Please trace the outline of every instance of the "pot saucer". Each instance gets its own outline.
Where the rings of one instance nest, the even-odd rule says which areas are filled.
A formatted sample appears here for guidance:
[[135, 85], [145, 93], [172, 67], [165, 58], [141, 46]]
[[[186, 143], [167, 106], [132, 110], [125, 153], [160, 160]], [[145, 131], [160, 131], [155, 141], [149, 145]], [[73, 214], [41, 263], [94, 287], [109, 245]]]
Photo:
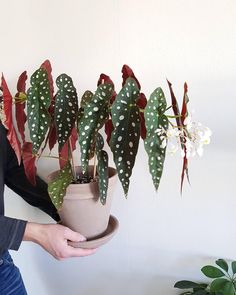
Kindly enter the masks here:
[[97, 248], [103, 245], [109, 241], [110, 241], [117, 231], [119, 226], [119, 223], [117, 219], [112, 215], [111, 214], [109, 221], [108, 226], [106, 230], [103, 234], [103, 235], [96, 239], [88, 240], [80, 242], [68, 242], [69, 245], [76, 248], [92, 249]]

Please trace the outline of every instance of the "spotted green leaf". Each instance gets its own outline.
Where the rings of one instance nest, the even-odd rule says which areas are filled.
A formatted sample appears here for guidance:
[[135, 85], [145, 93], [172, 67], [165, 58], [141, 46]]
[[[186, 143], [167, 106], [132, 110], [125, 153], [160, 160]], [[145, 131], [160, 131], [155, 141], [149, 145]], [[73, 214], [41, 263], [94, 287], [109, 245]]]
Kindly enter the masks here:
[[32, 75], [30, 80], [31, 86], [27, 92], [27, 98], [28, 118], [28, 122], [31, 141], [32, 139], [33, 146], [32, 150], [34, 154], [36, 154], [44, 140], [51, 121], [50, 115], [49, 114], [48, 109], [50, 105], [50, 87], [48, 78], [46, 70], [40, 68]]
[[96, 153], [98, 162], [97, 167], [98, 178], [99, 192], [100, 200], [103, 205], [105, 205], [106, 201], [108, 185], [108, 155], [106, 151], [104, 149], [103, 151], [104, 141], [101, 135], [98, 132], [96, 140]]
[[83, 108], [91, 101], [91, 100], [93, 96], [93, 93], [91, 91], [87, 90], [87, 92], [86, 90], [81, 99], [80, 105], [82, 109]]
[[121, 90], [112, 106], [111, 115], [112, 113], [112, 122], [114, 129], [111, 135], [111, 138], [109, 143], [112, 151], [115, 164], [118, 172], [118, 176], [122, 184], [125, 195], [127, 196], [128, 190], [129, 188], [130, 178], [135, 161], [136, 156], [140, 137], [140, 123], [139, 108], [137, 105], [137, 100], [139, 96], [139, 89], [136, 82], [133, 78], [128, 78], [124, 86]]
[[168, 128], [168, 120], [164, 113], [166, 109], [166, 100], [163, 92], [161, 88], [157, 88], [151, 95], [144, 112], [145, 119], [147, 132], [146, 138], [144, 142], [146, 151], [148, 155], [149, 169], [152, 176], [153, 183], [156, 190], [158, 189], [163, 170], [164, 160], [165, 162], [166, 146], [164, 136], [165, 136], [165, 132]]
[[83, 118], [84, 114], [84, 108], [91, 100], [93, 96], [93, 93], [91, 91], [87, 90], [83, 95], [81, 99], [80, 106], [78, 113], [77, 120], [77, 128], [78, 130], [80, 120]]
[[68, 186], [72, 181], [73, 177], [71, 167], [69, 160], [68, 162], [65, 166], [58, 174], [55, 179], [52, 180], [48, 185], [48, 192], [53, 203], [57, 210], [60, 209], [61, 205], [62, 205], [64, 196], [65, 196], [66, 190]]
[[55, 123], [57, 134], [59, 146], [60, 151], [68, 139], [74, 126], [77, 117], [78, 107], [78, 101], [77, 96], [76, 89], [73, 84], [73, 82], [71, 78], [65, 74], [61, 74], [56, 80], [56, 83], [58, 87], [58, 91], [55, 98]]
[[84, 110], [84, 115], [80, 120], [78, 124], [79, 139], [79, 143], [81, 148], [81, 157], [82, 169], [83, 173], [86, 173], [88, 165], [89, 160], [94, 153], [97, 133], [102, 128], [104, 124], [109, 118], [109, 113], [110, 99], [112, 95], [113, 91], [113, 85], [109, 84], [102, 84], [98, 86], [98, 87], [95, 93], [89, 103], [85, 105]]

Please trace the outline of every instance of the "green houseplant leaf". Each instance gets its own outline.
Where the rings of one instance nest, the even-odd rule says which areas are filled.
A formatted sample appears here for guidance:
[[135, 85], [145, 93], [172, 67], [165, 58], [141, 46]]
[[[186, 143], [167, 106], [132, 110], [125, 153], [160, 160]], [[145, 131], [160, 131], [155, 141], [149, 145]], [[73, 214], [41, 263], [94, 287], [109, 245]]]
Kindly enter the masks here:
[[213, 280], [210, 287], [210, 291], [213, 292], [223, 291], [225, 284], [229, 282], [227, 279], [223, 278], [218, 278], [214, 280]]
[[74, 126], [77, 117], [78, 107], [78, 101], [77, 96], [76, 89], [73, 84], [73, 82], [71, 78], [65, 74], [62, 74], [56, 79], [56, 83], [58, 87], [58, 91], [55, 98], [55, 123], [57, 134], [59, 146], [60, 151], [68, 139]]
[[214, 266], [208, 265], [206, 266], [205, 266], [200, 270], [204, 273], [203, 274], [210, 278], [217, 278], [225, 276], [225, 274], [218, 268]]
[[109, 144], [112, 151], [119, 178], [122, 184], [125, 195], [127, 195], [130, 181], [129, 179], [132, 173], [132, 169], [134, 165], [139, 143], [140, 135], [140, 123], [139, 108], [137, 105], [137, 100], [139, 96], [139, 89], [136, 82], [133, 78], [128, 78], [125, 84], [117, 96], [112, 106], [111, 115], [112, 113], [112, 123], [114, 127]]
[[236, 293], [236, 292], [233, 282], [227, 282], [224, 286], [223, 291], [223, 295], [235, 295]]
[[231, 266], [233, 274], [235, 274], [236, 272], [236, 261], [233, 261], [231, 264]]
[[103, 126], [109, 117], [109, 113], [110, 99], [112, 95], [113, 91], [113, 85], [109, 84], [103, 84], [99, 85], [95, 93], [89, 103], [86, 104], [84, 108], [84, 114], [78, 123], [79, 142], [81, 149], [81, 157], [82, 169], [83, 173], [87, 172], [88, 163], [90, 158], [94, 155], [95, 146], [96, 142], [96, 137], [98, 132]]
[[63, 169], [59, 171], [58, 175], [48, 184], [48, 191], [51, 199], [53, 203], [57, 210], [59, 210], [63, 202], [63, 199], [65, 195], [66, 191], [66, 189], [71, 182], [72, 182], [73, 178], [71, 166], [69, 160]]
[[51, 119], [48, 110], [50, 103], [51, 99], [50, 94], [50, 87], [48, 78], [46, 70], [42, 68], [40, 68], [32, 75], [30, 80], [31, 86], [28, 90], [27, 95], [28, 120], [30, 135], [33, 145], [33, 152], [35, 155], [38, 151], [44, 139], [50, 124]]
[[206, 284], [202, 284], [191, 281], [185, 280], [180, 281], [176, 282], [174, 286], [175, 288], [184, 289], [197, 288], [201, 288], [205, 289], [208, 285]]
[[99, 194], [100, 200], [103, 205], [105, 205], [106, 201], [108, 185], [108, 176], [109, 178], [108, 171], [108, 155], [106, 151], [104, 149], [103, 151], [104, 142], [103, 137], [98, 132], [96, 140], [96, 153], [98, 162], [97, 166], [98, 180], [99, 190]]
[[153, 183], [156, 190], [158, 189], [163, 170], [164, 161], [165, 161], [166, 148], [166, 144], [164, 144], [164, 138], [165, 132], [168, 128], [168, 119], [164, 113], [166, 109], [167, 103], [166, 105], [166, 100], [163, 92], [161, 88], [157, 88], [151, 95], [144, 112], [145, 119], [147, 132], [146, 138], [144, 141], [146, 151], [148, 155], [149, 163], [149, 170], [152, 176]]
[[218, 259], [216, 262], [217, 265], [227, 272], [228, 272], [228, 266], [227, 262], [223, 259]]

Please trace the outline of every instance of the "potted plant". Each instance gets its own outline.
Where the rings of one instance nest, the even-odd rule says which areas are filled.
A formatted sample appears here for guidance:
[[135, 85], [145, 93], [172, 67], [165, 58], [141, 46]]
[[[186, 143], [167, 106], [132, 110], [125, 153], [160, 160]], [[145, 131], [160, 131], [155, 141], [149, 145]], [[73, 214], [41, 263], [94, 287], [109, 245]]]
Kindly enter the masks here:
[[217, 266], [208, 265], [204, 266], [201, 270], [204, 275], [209, 278], [214, 279], [210, 282], [206, 283], [198, 283], [186, 280], [179, 281], [175, 283], [174, 287], [179, 289], [186, 290], [179, 295], [189, 295], [193, 294], [198, 295], [236, 295], [236, 276], [235, 278], [236, 270], [236, 261], [231, 262], [231, 268], [225, 259], [217, 259], [215, 262]]
[[[51, 63], [47, 60], [31, 75], [29, 89], [26, 91], [27, 75], [25, 71], [20, 75], [17, 86], [17, 92], [13, 100], [3, 75], [2, 77], [2, 107], [5, 117], [4, 124], [8, 130], [8, 138], [13, 147], [20, 163], [22, 157], [26, 174], [31, 182], [35, 183], [36, 163], [48, 146], [51, 151], [57, 142], [60, 169], [49, 175], [49, 194], [61, 217], [63, 222], [73, 229], [79, 231], [89, 238], [95, 238], [103, 234], [107, 227], [109, 220], [112, 190], [118, 176], [126, 197], [128, 193], [130, 181], [138, 149], [140, 138], [144, 139], [144, 144], [148, 157], [149, 169], [156, 191], [159, 186], [163, 170], [166, 152], [167, 142], [170, 142], [171, 152], [176, 151], [178, 144], [183, 156], [183, 164], [181, 176], [181, 192], [185, 175], [188, 177], [188, 158], [190, 154], [202, 151], [202, 146], [209, 142], [210, 130], [191, 121], [187, 110], [188, 96], [188, 88], [185, 82], [182, 109], [180, 110], [170, 82], [168, 81], [171, 97], [171, 105], [167, 106], [166, 98], [161, 88], [156, 88], [152, 93], [148, 101], [143, 93], [139, 82], [130, 68], [125, 64], [122, 69], [123, 81], [121, 90], [116, 93], [113, 81], [105, 74], [100, 75], [95, 93], [86, 90], [79, 102], [76, 89], [71, 78], [65, 74], [59, 75], [56, 80], [57, 91], [54, 91]], [[116, 169], [109, 167], [108, 155], [104, 148], [104, 134], [106, 134], [106, 140], [112, 154]], [[76, 144], [78, 140], [80, 148], [80, 165], [76, 165], [73, 155], [76, 151]], [[20, 138], [15, 130], [12, 116], [12, 105], [15, 105], [16, 120]], [[31, 141], [27, 141], [24, 133], [26, 120], [27, 122]], [[167, 115], [168, 109], [173, 109], [174, 116]], [[92, 229], [83, 228], [92, 223]], [[177, 123], [172, 123], [169, 119], [174, 119]], [[27, 116], [24, 110], [27, 103]], [[95, 206], [95, 211], [91, 210], [91, 206]], [[78, 202], [80, 210], [75, 206]], [[82, 202], [76, 199], [82, 197]], [[176, 145], [172, 142], [176, 139]]]

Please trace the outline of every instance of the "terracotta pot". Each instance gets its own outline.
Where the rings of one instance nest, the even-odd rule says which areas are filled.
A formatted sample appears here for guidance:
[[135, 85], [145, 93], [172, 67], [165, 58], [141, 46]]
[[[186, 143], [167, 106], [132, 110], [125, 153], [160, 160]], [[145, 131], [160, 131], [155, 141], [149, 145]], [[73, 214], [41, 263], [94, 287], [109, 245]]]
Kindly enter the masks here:
[[[58, 212], [62, 220], [62, 224], [67, 226], [73, 230], [78, 232], [85, 236], [89, 240], [101, 237], [106, 230], [108, 226], [113, 192], [115, 185], [117, 181], [117, 171], [113, 168], [109, 167], [109, 180], [106, 204], [102, 205], [99, 199], [98, 183], [94, 182], [85, 184], [70, 184], [67, 189], [61, 209]], [[59, 171], [55, 171], [48, 176], [49, 181], [55, 178]], [[89, 166], [89, 172], [91, 176], [93, 172], [93, 166]], [[81, 168], [76, 166], [77, 173], [81, 173]]]

